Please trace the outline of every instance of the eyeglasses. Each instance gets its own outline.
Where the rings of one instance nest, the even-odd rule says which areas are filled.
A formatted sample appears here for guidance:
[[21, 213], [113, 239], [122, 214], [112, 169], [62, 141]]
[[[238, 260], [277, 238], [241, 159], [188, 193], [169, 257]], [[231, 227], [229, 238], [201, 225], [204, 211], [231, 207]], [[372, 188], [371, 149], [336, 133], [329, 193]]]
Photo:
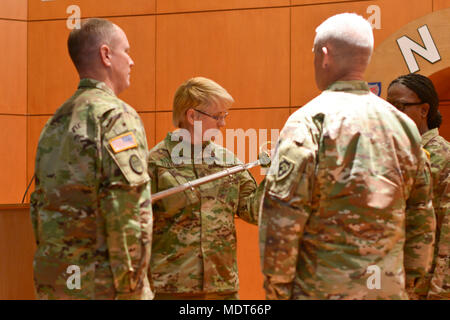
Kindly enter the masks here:
[[403, 112], [406, 108], [411, 106], [420, 105], [424, 103], [425, 102], [410, 102], [412, 103], [404, 102], [406, 103], [397, 101], [392, 102], [390, 101], [391, 104], [395, 106], [398, 110]]
[[226, 111], [224, 115], [216, 116], [218, 115], [212, 115], [205, 112], [197, 109], [192, 109], [200, 113], [210, 117], [216, 120], [217, 121], [225, 120], [225, 119], [228, 115], [229, 113], [227, 112]]

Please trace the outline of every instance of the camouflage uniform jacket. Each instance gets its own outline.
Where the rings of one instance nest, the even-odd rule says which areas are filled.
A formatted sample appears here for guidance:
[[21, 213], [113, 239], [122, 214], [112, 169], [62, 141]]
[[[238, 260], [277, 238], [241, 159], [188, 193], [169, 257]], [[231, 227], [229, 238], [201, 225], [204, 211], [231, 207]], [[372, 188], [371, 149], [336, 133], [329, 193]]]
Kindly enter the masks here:
[[[153, 204], [154, 222], [151, 267], [153, 281], [157, 293], [193, 293], [238, 292], [238, 275], [236, 251], [236, 233], [234, 220], [235, 214], [249, 223], [257, 224], [257, 209], [254, 205], [256, 182], [248, 171], [242, 172], [222, 178], [162, 199]], [[206, 156], [191, 157], [191, 144], [186, 142], [178, 142], [177, 131], [168, 135], [149, 152], [149, 171], [152, 182], [152, 194], [217, 172], [241, 163], [230, 151], [211, 142], [203, 150], [210, 149]], [[174, 161], [172, 154], [179, 156], [185, 161]], [[179, 152], [177, 148], [184, 145], [186, 147]]]
[[[62, 105], [44, 127], [39, 140], [35, 162], [36, 185], [31, 198], [31, 217], [37, 244], [34, 260], [34, 276], [37, 295], [39, 299], [151, 299], [153, 295], [147, 277], [151, 246], [152, 218], [149, 177], [147, 171], [147, 142], [142, 122], [135, 110], [116, 97], [112, 90], [104, 83], [89, 79], [82, 79], [75, 94]], [[75, 268], [79, 268], [81, 282], [77, 285]]]
[[360, 81], [340, 81], [333, 84], [319, 96], [290, 116], [281, 133], [269, 172], [260, 220], [260, 241], [262, 269], [265, 276], [265, 287], [268, 299], [408, 299], [404, 280], [412, 284], [419, 279], [423, 279], [431, 266], [435, 227], [435, 218], [432, 206], [429, 168], [425, 152], [421, 149], [419, 132], [411, 120], [392, 106], [369, 91], [367, 83]]
[[433, 184], [433, 205], [437, 219], [436, 240], [436, 244], [433, 267], [433, 273], [428, 294], [428, 299], [450, 299], [450, 167], [449, 163], [450, 155], [450, 143], [440, 136], [437, 128], [425, 132], [422, 137], [422, 143], [425, 149], [430, 153], [431, 168]]

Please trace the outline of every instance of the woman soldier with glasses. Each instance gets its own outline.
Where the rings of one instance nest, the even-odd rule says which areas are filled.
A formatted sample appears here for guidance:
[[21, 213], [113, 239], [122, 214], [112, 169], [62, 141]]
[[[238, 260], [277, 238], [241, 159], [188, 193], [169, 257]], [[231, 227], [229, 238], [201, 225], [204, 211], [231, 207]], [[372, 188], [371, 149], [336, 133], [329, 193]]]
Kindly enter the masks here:
[[423, 148], [429, 153], [431, 166], [433, 190], [433, 205], [437, 219], [436, 244], [432, 270], [430, 274], [429, 283], [425, 284], [421, 292], [411, 293], [411, 298], [430, 299], [450, 299], [450, 167], [449, 163], [450, 155], [450, 143], [441, 136], [438, 130], [442, 122], [442, 117], [438, 109], [439, 101], [437, 93], [430, 79], [419, 74], [407, 74], [399, 77], [391, 82], [388, 88], [387, 101], [410, 117], [415, 123], [422, 137]]
[[[258, 223], [257, 201], [259, 194], [255, 180], [247, 170], [173, 195], [157, 201], [153, 204], [154, 225], [151, 264], [151, 272], [157, 299], [177, 300], [238, 299], [238, 274], [236, 252], [236, 232], [234, 222], [235, 214], [252, 225]], [[219, 134], [218, 130], [226, 124], [225, 119], [234, 100], [226, 90], [210, 79], [198, 77], [184, 82], [176, 91], [173, 104], [173, 125], [180, 128], [167, 134], [166, 138], [155, 146], [149, 153], [149, 171], [152, 182], [152, 194], [156, 193], [223, 170], [241, 163], [233, 153], [211, 141], [210, 137]]]

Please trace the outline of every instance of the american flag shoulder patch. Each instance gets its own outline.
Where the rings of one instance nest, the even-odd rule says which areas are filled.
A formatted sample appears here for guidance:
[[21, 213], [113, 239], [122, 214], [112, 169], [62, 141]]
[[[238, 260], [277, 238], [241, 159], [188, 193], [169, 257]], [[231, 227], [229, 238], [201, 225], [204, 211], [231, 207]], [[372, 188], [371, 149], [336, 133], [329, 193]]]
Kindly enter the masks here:
[[133, 132], [128, 132], [126, 133], [116, 137], [109, 140], [109, 143], [112, 149], [115, 153], [118, 153], [122, 151], [137, 147], [138, 145], [134, 136]]

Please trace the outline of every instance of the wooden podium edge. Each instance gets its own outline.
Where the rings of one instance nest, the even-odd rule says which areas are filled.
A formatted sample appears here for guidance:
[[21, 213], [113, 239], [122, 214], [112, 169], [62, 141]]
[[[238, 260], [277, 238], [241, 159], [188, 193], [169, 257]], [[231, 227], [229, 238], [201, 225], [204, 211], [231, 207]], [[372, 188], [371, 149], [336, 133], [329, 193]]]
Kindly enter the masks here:
[[29, 203], [26, 203], [22, 204], [0, 204], [0, 214], [2, 210], [17, 210], [28, 209], [30, 208], [30, 204]]

